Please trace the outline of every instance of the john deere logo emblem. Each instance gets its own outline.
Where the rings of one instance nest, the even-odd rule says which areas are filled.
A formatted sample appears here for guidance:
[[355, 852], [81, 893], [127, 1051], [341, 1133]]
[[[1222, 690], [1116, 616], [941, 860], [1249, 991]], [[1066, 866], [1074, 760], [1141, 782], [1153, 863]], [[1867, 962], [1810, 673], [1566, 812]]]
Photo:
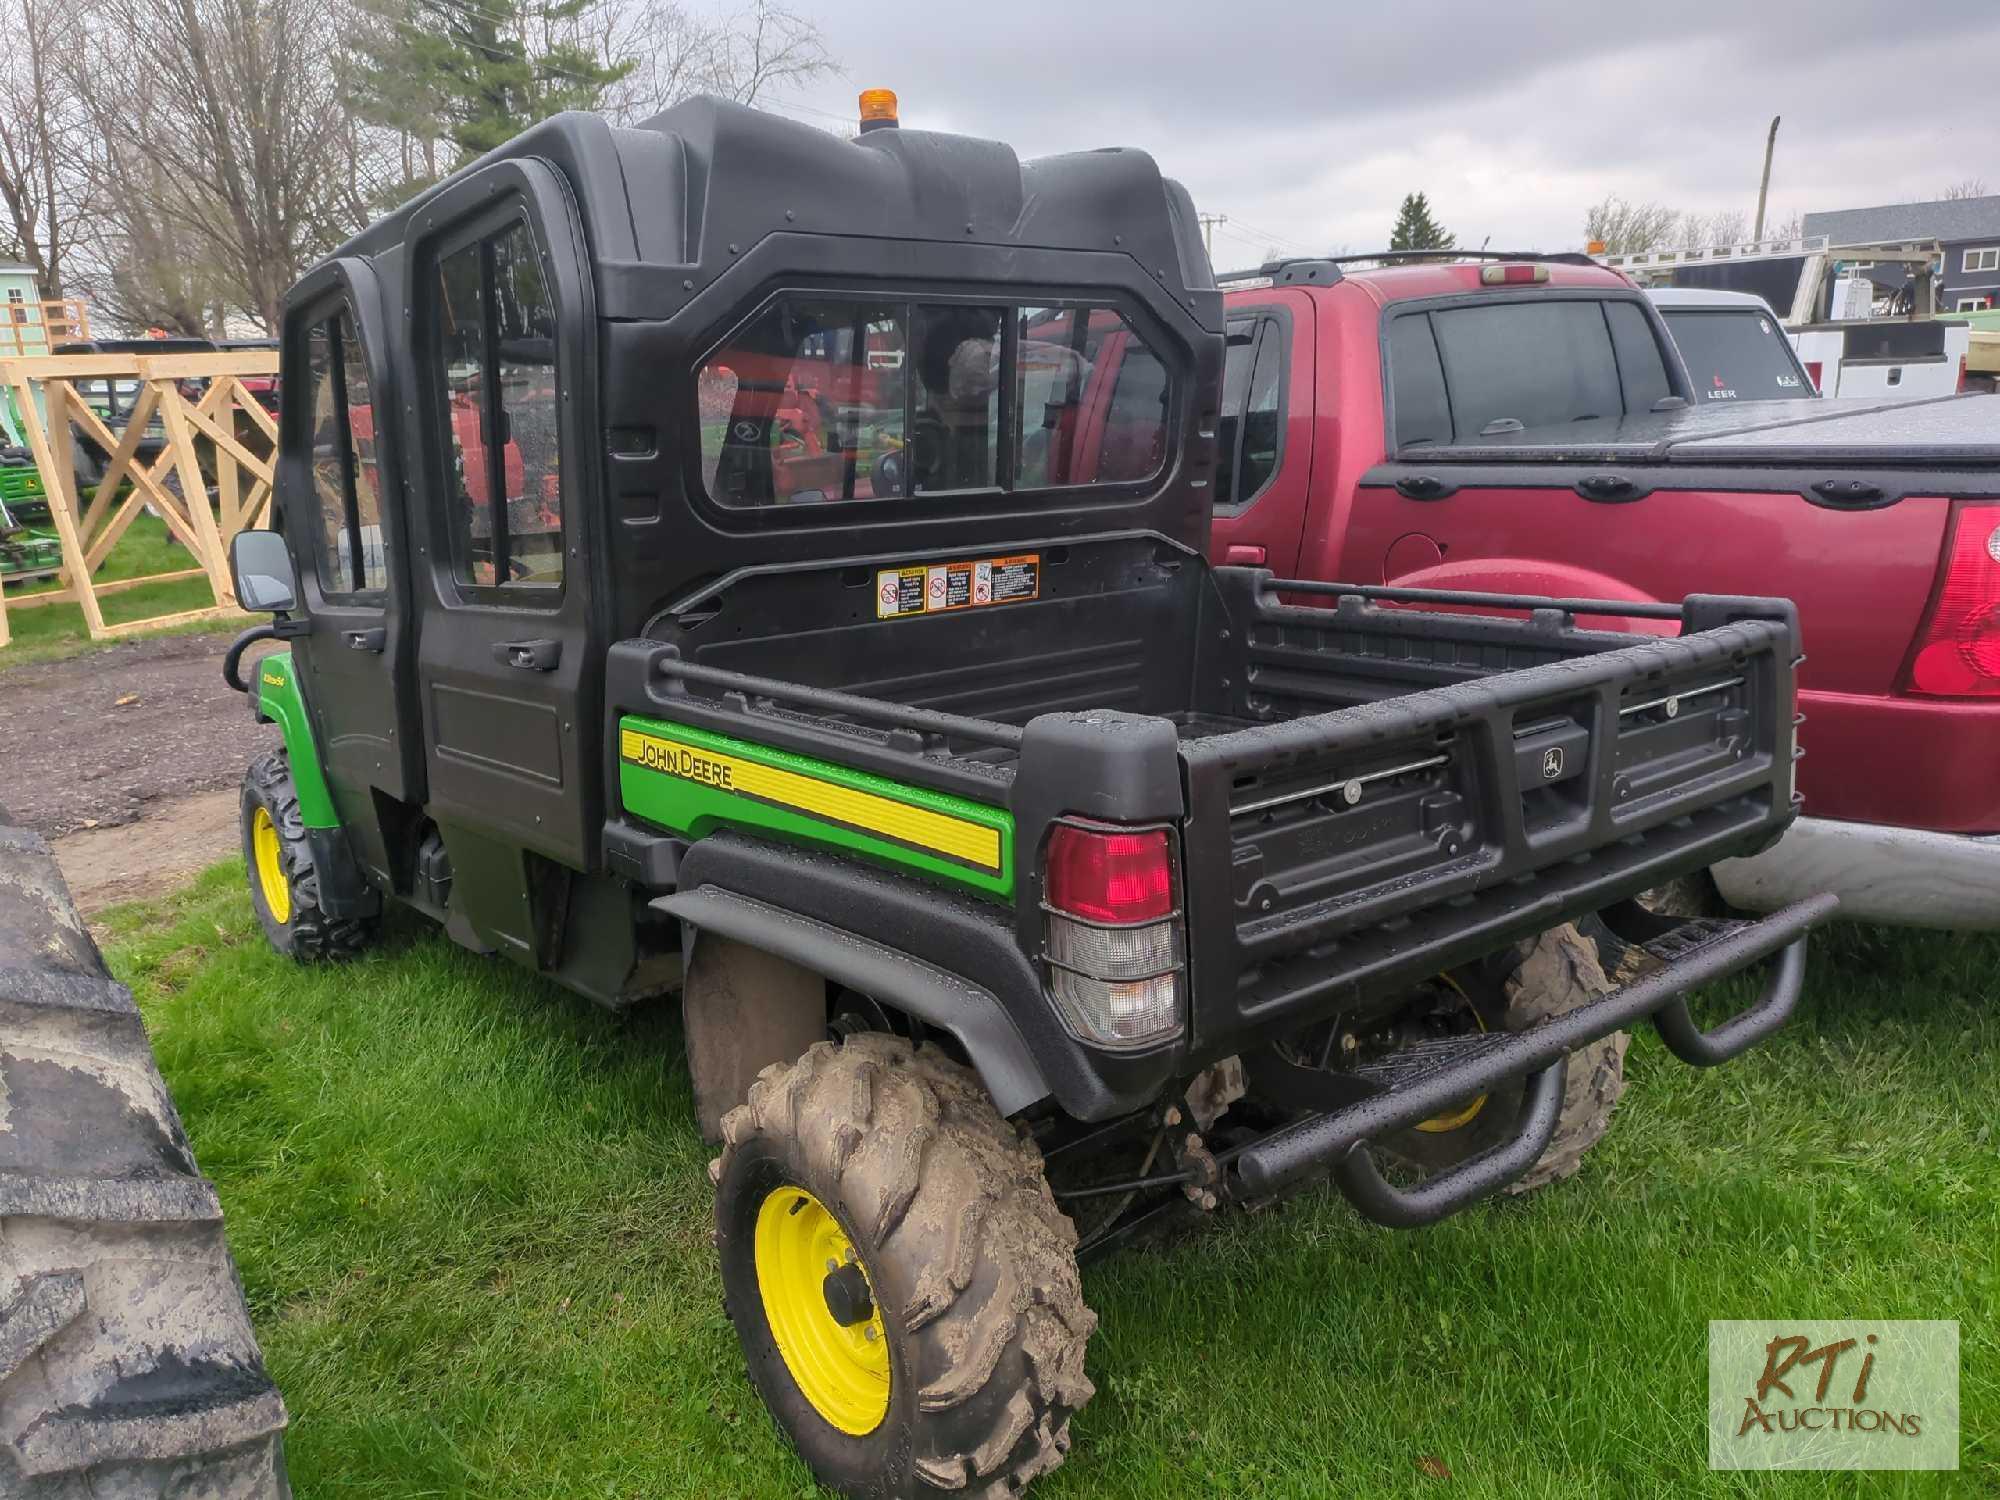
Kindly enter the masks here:
[[1545, 781], [1551, 781], [1562, 775], [1564, 764], [1564, 754], [1561, 747], [1555, 746], [1545, 750], [1542, 760], [1542, 774]]

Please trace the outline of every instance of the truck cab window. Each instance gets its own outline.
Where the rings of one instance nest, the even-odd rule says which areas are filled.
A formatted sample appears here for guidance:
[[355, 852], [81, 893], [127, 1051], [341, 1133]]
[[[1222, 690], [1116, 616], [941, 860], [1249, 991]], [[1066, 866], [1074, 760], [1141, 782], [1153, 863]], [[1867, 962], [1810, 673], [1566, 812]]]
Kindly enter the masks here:
[[1450, 394], [1454, 432], [1459, 443], [1477, 439], [1491, 424], [1512, 420], [1529, 429], [1622, 416], [1625, 406], [1611, 339], [1600, 300], [1536, 300], [1441, 308], [1430, 314]]
[[803, 294], [783, 295], [735, 332], [700, 366], [695, 381], [702, 484], [711, 498], [730, 506], [788, 505], [899, 498], [996, 489], [1021, 490], [1145, 482], [1164, 471], [1173, 382], [1164, 363], [1124, 315], [1107, 306], [1023, 307], [926, 302], [884, 304]]
[[1144, 481], [1158, 474], [1163, 463], [1170, 381], [1164, 365], [1125, 318], [1109, 307], [1026, 308], [1019, 309], [1016, 382], [1019, 429], [1015, 484], [1019, 489]]
[[554, 311], [532, 235], [526, 223], [519, 222], [443, 256], [439, 263], [438, 379], [443, 394], [454, 574], [465, 585], [551, 590], [562, 583], [564, 555]]
[[1387, 344], [1395, 446], [1401, 448], [1451, 442], [1452, 420], [1436, 338], [1428, 314], [1397, 316], [1390, 324]]
[[748, 506], [807, 504], [892, 497], [907, 493], [906, 390], [910, 371], [907, 312], [899, 305], [802, 296], [782, 297], [731, 336], [697, 373], [697, 401], [703, 480], [708, 493], [722, 504]]
[[308, 359], [312, 477], [319, 533], [315, 571], [324, 596], [343, 597], [386, 588], [385, 541], [377, 492], [372, 405], [364, 357], [348, 307], [344, 306], [310, 327]]
[[912, 423], [909, 434], [909, 467], [915, 493], [990, 488], [999, 482], [997, 468], [1000, 449], [1002, 346], [1006, 309], [991, 306], [919, 305], [913, 321], [914, 358]]

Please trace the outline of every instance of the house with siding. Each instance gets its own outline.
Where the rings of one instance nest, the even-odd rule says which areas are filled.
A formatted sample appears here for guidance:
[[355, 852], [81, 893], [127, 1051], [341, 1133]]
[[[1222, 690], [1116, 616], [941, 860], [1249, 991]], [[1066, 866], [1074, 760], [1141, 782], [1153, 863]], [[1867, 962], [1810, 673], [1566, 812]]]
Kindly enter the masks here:
[[[1938, 280], [1937, 307], [1940, 312], [1969, 311], [2000, 307], [2000, 194], [1973, 198], [1910, 203], [1805, 214], [1802, 227], [1804, 236], [1826, 235], [1831, 245], [1941, 243], [1944, 252]], [[1867, 261], [1842, 264], [1871, 278], [1885, 293], [1899, 290], [1908, 276], [1903, 266], [1885, 265], [1878, 269]]]

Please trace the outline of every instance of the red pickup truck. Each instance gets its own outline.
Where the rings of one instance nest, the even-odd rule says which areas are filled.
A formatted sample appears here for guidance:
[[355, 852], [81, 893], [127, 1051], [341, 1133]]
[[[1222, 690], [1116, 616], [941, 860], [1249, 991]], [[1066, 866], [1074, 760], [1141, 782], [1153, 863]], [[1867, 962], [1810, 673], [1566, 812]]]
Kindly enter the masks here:
[[[1677, 601], [1690, 592], [1788, 595], [1798, 606], [1808, 658], [1801, 676], [1803, 817], [1775, 850], [1713, 871], [1723, 896], [1746, 909], [1771, 909], [1803, 893], [1837, 890], [1847, 915], [1944, 927], [2000, 927], [2000, 397], [1976, 395], [1897, 404], [1846, 400], [1716, 406], [1700, 402], [1658, 312], [1629, 280], [1580, 256], [1501, 256], [1474, 261], [1358, 267], [1332, 260], [1293, 261], [1228, 278], [1228, 348], [1213, 534], [1217, 561], [1267, 565], [1282, 577], [1606, 600]], [[1602, 616], [1605, 628], [1672, 631], [1670, 621]]]

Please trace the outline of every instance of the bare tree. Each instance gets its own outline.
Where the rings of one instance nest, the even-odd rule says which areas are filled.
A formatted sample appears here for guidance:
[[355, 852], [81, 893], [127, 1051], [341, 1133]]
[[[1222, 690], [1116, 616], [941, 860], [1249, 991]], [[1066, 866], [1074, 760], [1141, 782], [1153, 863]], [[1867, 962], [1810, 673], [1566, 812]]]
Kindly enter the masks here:
[[1643, 252], [1674, 243], [1683, 217], [1678, 211], [1656, 203], [1632, 203], [1617, 195], [1611, 195], [1586, 210], [1585, 239], [1603, 244], [1607, 253], [1620, 254]]
[[9, 0], [3, 12], [11, 43], [0, 55], [0, 200], [4, 200], [11, 251], [31, 268], [45, 298], [64, 297], [75, 219], [82, 213], [86, 182], [83, 172], [85, 118], [63, 76], [64, 57], [82, 49], [82, 34], [73, 9], [55, 0]]
[[94, 0], [86, 65], [79, 62], [70, 79], [93, 123], [107, 224], [100, 258], [106, 284], [133, 298], [133, 278], [158, 271], [157, 252], [190, 269], [193, 284], [156, 287], [166, 305], [199, 294], [207, 318], [235, 312], [275, 330], [284, 292], [303, 270], [355, 226], [353, 127], [330, 62], [340, 41], [336, 11], [323, 0]]
[[1953, 201], [1979, 198], [1988, 196], [1989, 190], [1984, 179], [1977, 177], [1968, 177], [1946, 187], [1936, 195], [1940, 201]]
[[600, 54], [606, 61], [632, 60], [633, 68], [606, 96], [606, 112], [623, 123], [645, 118], [695, 94], [709, 93], [750, 105], [778, 89], [807, 82], [836, 70], [822, 34], [813, 21], [771, 0], [756, 0], [743, 12], [705, 17], [672, 0], [609, 0], [592, 12]]

